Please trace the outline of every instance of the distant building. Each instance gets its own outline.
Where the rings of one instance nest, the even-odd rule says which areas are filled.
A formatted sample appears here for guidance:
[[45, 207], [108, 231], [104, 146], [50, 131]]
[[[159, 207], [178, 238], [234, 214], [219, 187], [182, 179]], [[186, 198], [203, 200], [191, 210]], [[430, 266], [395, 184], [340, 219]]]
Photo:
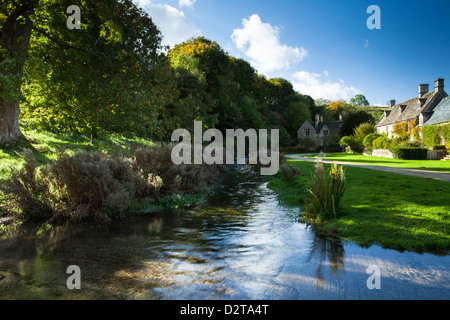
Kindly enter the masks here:
[[297, 132], [298, 138], [299, 140], [310, 139], [318, 146], [325, 146], [328, 139], [334, 135], [340, 135], [342, 126], [343, 125], [342, 116], [340, 116], [340, 121], [323, 121], [323, 116], [316, 115], [316, 119], [314, 123], [307, 121], [303, 124]]
[[398, 104], [393, 100], [390, 101], [389, 106], [390, 110], [385, 112], [384, 116], [376, 126], [378, 134], [386, 133], [390, 138], [394, 137], [393, 131], [396, 124], [402, 123], [415, 120], [418, 126], [423, 126], [430, 120], [435, 112], [438, 105], [444, 98], [448, 97], [448, 95], [444, 90], [444, 79], [437, 79], [435, 82], [435, 90], [430, 92], [429, 91], [429, 84], [423, 84], [419, 85], [419, 95], [411, 99]]

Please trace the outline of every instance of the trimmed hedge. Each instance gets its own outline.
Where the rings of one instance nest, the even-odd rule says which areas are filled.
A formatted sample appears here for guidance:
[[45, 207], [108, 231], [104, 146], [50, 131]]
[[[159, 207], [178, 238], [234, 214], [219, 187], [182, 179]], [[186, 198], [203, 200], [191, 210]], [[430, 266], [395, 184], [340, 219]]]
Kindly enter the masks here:
[[281, 147], [279, 151], [281, 152], [279, 153], [289, 154], [302, 153], [309, 152], [305, 148], [297, 146], [298, 147]]
[[428, 149], [419, 147], [403, 147], [393, 146], [388, 149], [393, 153], [393, 154], [396, 159], [407, 160], [425, 160], [427, 159]]

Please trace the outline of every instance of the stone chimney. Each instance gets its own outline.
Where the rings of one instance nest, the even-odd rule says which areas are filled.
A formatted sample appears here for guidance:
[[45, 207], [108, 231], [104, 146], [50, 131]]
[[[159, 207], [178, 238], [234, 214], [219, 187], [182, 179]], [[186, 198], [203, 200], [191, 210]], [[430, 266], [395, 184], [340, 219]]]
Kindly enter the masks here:
[[438, 91], [443, 91], [444, 89], [444, 79], [438, 78], [440, 79], [435, 80], [435, 90]]
[[321, 115], [317, 114], [316, 115], [315, 127], [318, 128], [320, 123], [320, 116]]
[[423, 98], [422, 97], [429, 92], [429, 84], [420, 84], [419, 87], [419, 98]]
[[396, 104], [396, 100], [391, 100], [389, 103], [389, 108], [392, 109]]
[[320, 116], [320, 121], [321, 123], [325, 121], [324, 120], [323, 116]]

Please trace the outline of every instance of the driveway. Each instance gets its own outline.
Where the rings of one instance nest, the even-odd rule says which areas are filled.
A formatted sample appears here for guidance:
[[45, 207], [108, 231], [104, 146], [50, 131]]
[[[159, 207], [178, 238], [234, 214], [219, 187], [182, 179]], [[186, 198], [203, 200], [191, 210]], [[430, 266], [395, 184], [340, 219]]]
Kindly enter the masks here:
[[[345, 162], [335, 161], [331, 161], [323, 160], [324, 163], [336, 163], [342, 165], [361, 168], [381, 171], [412, 176], [427, 178], [448, 182], [450, 182], [450, 173], [439, 172], [435, 171], [422, 170], [401, 168], [388, 167], [380, 166], [366, 165], [362, 164]], [[290, 159], [302, 160], [303, 161], [315, 162], [317, 159], [306, 158], [304, 157], [312, 154], [299, 154], [297, 155], [287, 155], [286, 157]]]

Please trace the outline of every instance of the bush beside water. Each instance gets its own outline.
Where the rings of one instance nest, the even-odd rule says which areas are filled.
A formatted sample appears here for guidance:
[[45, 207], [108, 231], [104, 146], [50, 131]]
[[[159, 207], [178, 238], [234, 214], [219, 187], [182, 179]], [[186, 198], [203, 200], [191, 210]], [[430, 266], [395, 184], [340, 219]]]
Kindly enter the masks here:
[[[151, 148], [141, 148], [136, 150], [131, 158], [117, 155], [112, 156], [105, 153], [83, 152], [72, 155], [65, 153], [59, 154], [56, 160], [38, 170], [31, 151], [27, 150], [23, 152], [25, 164], [21, 170], [11, 168], [11, 175], [0, 182], [0, 190], [7, 199], [2, 208], [10, 214], [25, 220], [47, 221], [52, 224], [69, 220], [74, 221], [92, 220], [96, 222], [107, 222], [115, 218], [120, 218], [131, 212], [145, 211], [145, 207], [154, 206], [159, 202], [164, 203], [164, 198], [176, 195], [192, 195], [203, 190], [209, 185], [215, 183], [219, 173], [218, 166], [175, 166], [171, 160], [171, 147], [166, 146]], [[193, 201], [191, 196], [189, 203]]]

